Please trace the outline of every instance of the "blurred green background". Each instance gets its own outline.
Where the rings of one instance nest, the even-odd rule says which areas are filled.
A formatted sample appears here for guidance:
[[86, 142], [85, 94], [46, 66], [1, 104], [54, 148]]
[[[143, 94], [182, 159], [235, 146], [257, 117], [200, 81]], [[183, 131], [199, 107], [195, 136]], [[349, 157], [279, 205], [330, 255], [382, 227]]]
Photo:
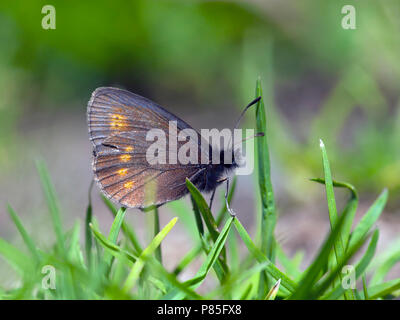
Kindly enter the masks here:
[[[313, 207], [322, 194], [321, 187], [307, 180], [322, 174], [318, 139], [323, 138], [330, 156], [334, 178], [354, 183], [360, 192], [362, 200], [367, 202], [386, 186], [390, 192], [389, 212], [398, 213], [400, 189], [400, 61], [400, 4], [399, 0], [327, 1], [306, 0], [300, 1], [157, 1], [147, 0], [125, 1], [7, 1], [0, 2], [0, 191], [1, 209], [9, 202], [31, 222], [30, 229], [40, 234], [47, 222], [39, 215], [43, 202], [34, 165], [34, 158], [43, 157], [48, 164], [67, 216], [83, 217], [91, 175], [91, 153], [86, 124], [86, 106], [92, 91], [99, 86], [116, 86], [125, 88], [156, 101], [197, 128], [230, 127], [245, 104], [254, 98], [255, 81], [259, 75], [263, 79], [275, 189], [281, 214]], [[42, 7], [50, 3], [56, 8], [56, 30], [45, 30], [41, 27]], [[356, 8], [356, 30], [342, 29], [342, 6], [351, 4]], [[16, 232], [7, 228], [8, 219], [2, 212], [0, 230], [6, 238]], [[246, 190], [242, 189], [241, 197], [252, 208], [253, 189]], [[254, 115], [247, 115], [245, 126], [254, 127]]]

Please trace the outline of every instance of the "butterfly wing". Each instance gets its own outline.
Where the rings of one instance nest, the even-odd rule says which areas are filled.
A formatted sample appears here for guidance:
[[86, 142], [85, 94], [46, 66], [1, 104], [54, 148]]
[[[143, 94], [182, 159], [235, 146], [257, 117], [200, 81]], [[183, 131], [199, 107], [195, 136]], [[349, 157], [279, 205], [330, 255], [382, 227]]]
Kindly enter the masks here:
[[[185, 122], [148, 99], [124, 90], [113, 88], [99, 88], [94, 91], [88, 105], [88, 122], [90, 139], [93, 143], [94, 153], [93, 167], [95, 178], [105, 195], [124, 206], [142, 208], [152, 204], [157, 205], [180, 198], [187, 192], [185, 179], [201, 175], [204, 170], [205, 166], [200, 164], [201, 152], [205, 153], [208, 159], [209, 144], [201, 143], [201, 136], [196, 132]], [[150, 164], [146, 152], [153, 142], [146, 139], [147, 132], [152, 129], [158, 129], [164, 132], [167, 140], [166, 149], [169, 145], [169, 141], [177, 137], [169, 132], [169, 121], [177, 121], [177, 133], [185, 129], [191, 129], [196, 138], [188, 142], [195, 143], [198, 151], [198, 164], [181, 164], [178, 159], [177, 164]], [[150, 203], [146, 203], [146, 187], [155, 186], [155, 198]], [[177, 141], [178, 149], [184, 142]], [[162, 150], [159, 152], [167, 152], [167, 150]]]

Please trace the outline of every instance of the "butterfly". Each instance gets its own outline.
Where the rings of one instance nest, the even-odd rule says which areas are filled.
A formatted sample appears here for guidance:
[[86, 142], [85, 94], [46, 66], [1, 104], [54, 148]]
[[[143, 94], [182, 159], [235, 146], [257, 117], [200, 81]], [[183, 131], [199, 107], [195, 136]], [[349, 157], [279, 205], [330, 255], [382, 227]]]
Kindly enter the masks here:
[[[186, 179], [190, 180], [201, 192], [208, 192], [213, 191], [210, 206], [217, 186], [226, 180], [225, 175], [236, 168], [238, 164], [237, 158], [233, 152], [231, 162], [214, 164], [211, 159], [212, 152], [218, 152], [223, 160], [226, 150], [214, 150], [208, 142], [204, 142], [204, 138], [188, 124], [156, 103], [144, 97], [122, 89], [107, 87], [100, 87], [93, 92], [87, 107], [87, 117], [90, 139], [93, 145], [93, 165], [94, 178], [103, 193], [111, 200], [125, 207], [145, 209], [150, 206], [159, 206], [167, 202], [178, 199], [187, 194]], [[147, 152], [152, 143], [146, 137], [149, 130], [163, 130], [168, 141], [177, 141], [177, 149], [188, 141], [179, 141], [176, 136], [183, 130], [190, 129], [196, 139], [188, 140], [192, 148], [196, 148], [199, 162], [195, 163], [182, 163], [179, 159], [174, 163], [149, 163]], [[146, 187], [150, 185], [155, 185], [154, 197], [149, 201], [146, 197]], [[176, 133], [171, 134], [169, 127], [171, 120], [176, 123]], [[256, 103], [260, 98], [256, 98], [244, 111], [251, 105]], [[205, 163], [200, 159], [208, 159]]]

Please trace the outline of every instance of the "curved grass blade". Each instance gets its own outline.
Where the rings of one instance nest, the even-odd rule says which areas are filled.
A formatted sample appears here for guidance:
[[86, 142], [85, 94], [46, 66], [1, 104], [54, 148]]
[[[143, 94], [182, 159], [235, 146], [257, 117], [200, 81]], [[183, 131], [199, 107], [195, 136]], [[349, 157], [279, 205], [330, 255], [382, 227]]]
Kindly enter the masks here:
[[144, 249], [138, 259], [134, 264], [123, 286], [122, 290], [126, 293], [130, 291], [135, 284], [139, 277], [140, 273], [144, 266], [146, 260], [156, 249], [171, 230], [176, 223], [178, 219], [177, 218], [173, 218], [153, 239], [150, 243], [148, 247]]

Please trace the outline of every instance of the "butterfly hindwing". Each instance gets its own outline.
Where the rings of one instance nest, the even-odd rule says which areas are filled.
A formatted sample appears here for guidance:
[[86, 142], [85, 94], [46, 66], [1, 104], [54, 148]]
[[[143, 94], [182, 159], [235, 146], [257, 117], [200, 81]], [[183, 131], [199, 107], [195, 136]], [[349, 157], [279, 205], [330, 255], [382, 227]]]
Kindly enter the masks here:
[[[146, 190], [150, 185], [155, 186], [155, 199], [149, 202], [157, 205], [182, 197], [187, 191], [184, 180], [194, 176], [200, 171], [204, 170], [204, 166], [196, 164], [188, 164], [184, 165], [180, 163], [150, 164], [146, 152], [153, 141], [146, 141], [146, 133], [153, 128], [163, 130], [168, 140], [177, 138], [169, 136], [169, 121], [176, 121], [178, 132], [191, 127], [183, 121], [149, 100], [124, 90], [112, 88], [99, 88], [93, 93], [88, 105], [88, 117], [89, 133], [94, 149], [94, 158], [93, 163], [95, 178], [104, 193], [111, 199], [125, 206], [142, 208], [147, 206]], [[200, 134], [196, 145], [200, 160], [201, 152], [208, 152], [208, 146], [202, 150], [200, 143]], [[167, 150], [160, 150], [160, 152], [167, 152]], [[184, 142], [178, 142], [178, 146]]]

